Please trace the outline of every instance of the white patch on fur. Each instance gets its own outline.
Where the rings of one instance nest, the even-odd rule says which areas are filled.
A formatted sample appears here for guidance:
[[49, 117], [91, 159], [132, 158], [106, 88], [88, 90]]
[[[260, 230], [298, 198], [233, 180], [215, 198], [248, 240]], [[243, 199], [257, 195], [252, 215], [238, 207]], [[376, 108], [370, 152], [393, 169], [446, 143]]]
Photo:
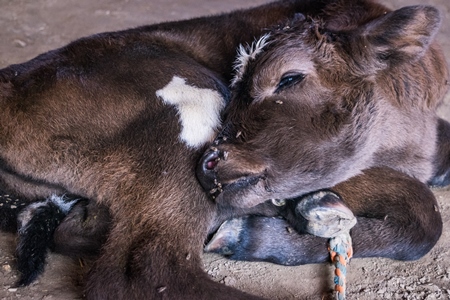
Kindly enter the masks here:
[[65, 214], [67, 214], [72, 208], [74, 204], [80, 200], [81, 199], [75, 199], [67, 202], [66, 200], [66, 196], [64, 195], [62, 196], [52, 195], [46, 200], [52, 202]]
[[241, 43], [238, 48], [237, 53], [237, 57], [234, 64], [235, 75], [232, 81], [232, 86], [234, 86], [242, 77], [250, 60], [254, 60], [258, 54], [262, 52], [264, 47], [268, 44], [268, 40], [271, 34], [265, 34], [249, 46], [248, 44], [245, 48]]
[[23, 230], [28, 224], [31, 220], [35, 214], [36, 210], [43, 206], [47, 206], [50, 201], [59, 208], [64, 214], [68, 214], [72, 208], [74, 204], [81, 199], [75, 199], [70, 201], [66, 201], [66, 196], [64, 195], [62, 196], [52, 195], [45, 200], [46, 201], [36, 202], [31, 204], [26, 207], [18, 216], [19, 230]]
[[196, 148], [203, 146], [204, 144], [213, 140], [216, 134], [217, 130], [221, 126], [220, 114], [226, 103], [220, 93], [212, 89], [200, 88], [186, 84], [186, 79], [176, 76], [174, 76], [170, 82], [162, 89], [156, 91], [156, 96], [161, 98], [167, 104], [173, 105], [177, 108], [182, 128], [180, 135], [180, 139], [186, 144], [191, 147]]

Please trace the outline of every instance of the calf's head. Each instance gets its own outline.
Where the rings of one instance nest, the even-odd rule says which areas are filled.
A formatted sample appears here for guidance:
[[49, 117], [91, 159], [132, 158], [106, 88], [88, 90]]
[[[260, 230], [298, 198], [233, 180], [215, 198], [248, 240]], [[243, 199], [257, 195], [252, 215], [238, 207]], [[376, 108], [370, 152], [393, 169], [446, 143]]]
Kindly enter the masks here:
[[331, 18], [318, 20], [299, 16], [288, 25], [274, 30], [247, 49], [241, 49], [236, 66], [236, 76], [232, 85], [232, 99], [227, 109], [222, 132], [203, 156], [198, 166], [197, 174], [201, 183], [217, 202], [244, 207], [253, 206], [272, 198], [292, 198], [308, 192], [332, 186], [356, 174], [370, 164], [371, 156], [376, 150], [376, 146], [369, 136], [381, 114], [380, 104], [390, 102], [396, 106], [407, 105], [406, 101], [424, 101], [424, 109], [432, 109], [434, 99], [407, 99], [383, 86], [390, 79], [409, 71], [407, 66], [417, 63], [426, 55], [440, 22], [439, 12], [435, 8], [424, 6], [414, 6], [373, 16], [363, 16], [353, 19], [338, 12]]

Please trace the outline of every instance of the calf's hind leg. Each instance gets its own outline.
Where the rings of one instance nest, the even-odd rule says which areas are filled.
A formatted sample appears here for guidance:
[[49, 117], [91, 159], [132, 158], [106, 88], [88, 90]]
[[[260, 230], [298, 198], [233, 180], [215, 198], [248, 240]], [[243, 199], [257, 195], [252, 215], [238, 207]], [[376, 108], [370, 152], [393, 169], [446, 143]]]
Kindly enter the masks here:
[[375, 168], [365, 171], [363, 175], [354, 178], [333, 188], [343, 198], [345, 202], [358, 218], [358, 222], [352, 231], [355, 253], [355, 257], [379, 256], [402, 260], [415, 260], [428, 253], [438, 240], [442, 232], [442, 221], [437, 202], [432, 192], [427, 185], [400, 172], [385, 168]]
[[[413, 260], [422, 257], [435, 245], [442, 232], [442, 222], [437, 203], [431, 190], [424, 184], [399, 172], [386, 168], [376, 168], [367, 170], [362, 174], [332, 188], [333, 192], [340, 196], [342, 200], [357, 218], [357, 223], [351, 231], [355, 257], [383, 257], [401, 260]], [[223, 228], [221, 234], [222, 239], [214, 241], [214, 247], [207, 247], [209, 251], [223, 253], [232, 259], [242, 260], [266, 261], [286, 265], [297, 265], [311, 263], [318, 263], [328, 261], [327, 239], [305, 233], [308, 221], [298, 212], [297, 206], [304, 200], [302, 198], [287, 201], [285, 205], [278, 208], [279, 212], [284, 218], [263, 217], [254, 215], [232, 221], [234, 225]]]
[[[87, 277], [86, 295], [88, 299], [215, 299], [260, 299], [211, 280], [202, 268], [200, 257], [204, 235], [198, 234], [197, 230], [206, 232], [206, 225], [202, 222], [211, 212], [211, 207], [206, 200], [195, 207], [191, 204], [190, 199], [182, 203], [158, 201], [154, 207], [147, 207], [152, 210], [160, 208], [161, 214], [150, 220], [141, 219], [141, 223], [130, 226], [130, 220], [132, 216], [125, 211], [123, 216], [117, 218], [113, 224], [107, 240], [102, 249], [100, 255]], [[185, 211], [188, 215], [199, 216], [184, 220], [178, 217], [181, 211]], [[171, 206], [172, 210], [167, 209]]]

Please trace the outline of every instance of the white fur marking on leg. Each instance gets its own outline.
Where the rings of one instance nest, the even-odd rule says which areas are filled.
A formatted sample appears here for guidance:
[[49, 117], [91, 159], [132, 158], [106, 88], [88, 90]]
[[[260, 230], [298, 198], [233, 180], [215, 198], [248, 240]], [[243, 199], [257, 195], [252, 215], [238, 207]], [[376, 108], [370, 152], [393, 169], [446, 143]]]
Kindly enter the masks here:
[[180, 139], [189, 146], [195, 148], [200, 147], [206, 143], [212, 141], [216, 134], [217, 130], [221, 124], [220, 118], [220, 114], [225, 105], [225, 101], [219, 92], [211, 89], [200, 88], [186, 84], [186, 80], [175, 75], [170, 82], [162, 89], [156, 91], [156, 96], [161, 98], [165, 103], [173, 105], [177, 108], [179, 115], [182, 128]]
[[51, 202], [59, 208], [63, 213], [67, 215], [72, 208], [74, 204], [78, 202], [81, 199], [77, 198], [70, 201], [66, 201], [67, 197], [65, 195], [59, 196], [53, 194], [45, 200], [40, 202], [36, 202], [29, 205], [18, 215], [19, 230], [24, 230], [35, 214], [37, 210], [41, 207], [46, 206]]
[[64, 214], [68, 214], [68, 213], [72, 208], [74, 204], [80, 200], [79, 198], [75, 199], [72, 200], [67, 202], [66, 199], [67, 199], [65, 195], [59, 196], [53, 194], [46, 200], [53, 202]]

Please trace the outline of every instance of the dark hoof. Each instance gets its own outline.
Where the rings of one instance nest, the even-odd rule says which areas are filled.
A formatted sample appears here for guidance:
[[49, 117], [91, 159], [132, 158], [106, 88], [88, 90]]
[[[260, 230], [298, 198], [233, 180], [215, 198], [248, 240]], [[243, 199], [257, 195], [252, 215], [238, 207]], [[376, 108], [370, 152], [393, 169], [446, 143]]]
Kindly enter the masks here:
[[242, 230], [244, 222], [244, 218], [236, 218], [229, 220], [225, 221], [219, 228], [212, 238], [205, 247], [204, 250], [206, 252], [217, 253], [225, 256], [229, 256], [235, 253], [233, 250], [239, 242], [239, 238]]
[[304, 197], [298, 204], [296, 208], [296, 212], [303, 216], [308, 221], [305, 229], [309, 233], [321, 237], [327, 238], [334, 237], [342, 233], [350, 230], [356, 223], [356, 218], [352, 212], [343, 202], [338, 195], [328, 191], [321, 191]]

